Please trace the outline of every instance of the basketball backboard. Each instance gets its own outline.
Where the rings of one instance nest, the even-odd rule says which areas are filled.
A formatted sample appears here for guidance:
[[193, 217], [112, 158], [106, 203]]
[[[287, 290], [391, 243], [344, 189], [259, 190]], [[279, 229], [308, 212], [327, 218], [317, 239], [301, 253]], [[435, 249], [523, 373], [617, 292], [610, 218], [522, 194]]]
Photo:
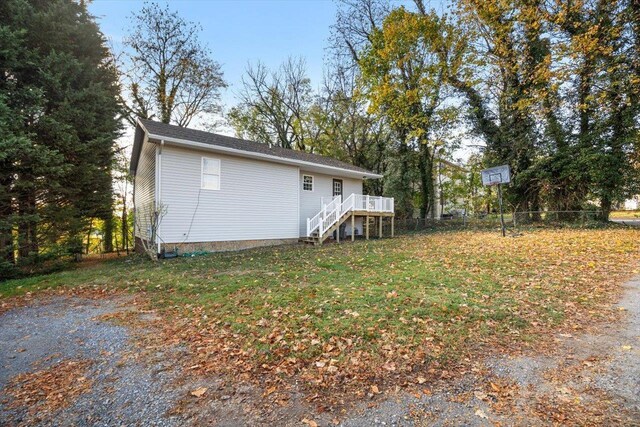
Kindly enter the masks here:
[[500, 184], [505, 184], [510, 182], [510, 170], [509, 165], [504, 165], [486, 169], [481, 171], [482, 183], [488, 186]]

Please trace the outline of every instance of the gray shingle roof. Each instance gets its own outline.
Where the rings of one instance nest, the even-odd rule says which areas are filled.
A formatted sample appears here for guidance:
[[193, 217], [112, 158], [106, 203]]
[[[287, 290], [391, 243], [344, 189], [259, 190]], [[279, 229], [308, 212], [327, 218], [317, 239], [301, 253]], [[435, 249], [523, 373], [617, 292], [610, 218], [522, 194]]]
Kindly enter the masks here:
[[[232, 137], [171, 125], [150, 120], [139, 119], [139, 121], [149, 134], [159, 137], [172, 138], [211, 145], [267, 155], [275, 156], [280, 158], [313, 163], [318, 165], [344, 169], [352, 171], [370, 174], [375, 173], [336, 159], [306, 152], [278, 147], [270, 147], [266, 144], [259, 143]], [[137, 166], [136, 149], [140, 150], [141, 141], [137, 140], [143, 136], [138, 132], [139, 126], [136, 132], [136, 139], [134, 146], [131, 168], [133, 172]]]

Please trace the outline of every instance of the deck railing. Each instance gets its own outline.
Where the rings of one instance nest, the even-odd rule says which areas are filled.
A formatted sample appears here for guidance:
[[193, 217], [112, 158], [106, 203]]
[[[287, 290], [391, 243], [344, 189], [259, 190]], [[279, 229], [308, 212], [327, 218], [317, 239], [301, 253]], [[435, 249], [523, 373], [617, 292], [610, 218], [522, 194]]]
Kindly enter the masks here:
[[307, 218], [307, 236], [311, 236], [318, 229], [318, 236], [322, 237], [328, 229], [330, 229], [342, 216], [351, 211], [381, 212], [390, 213], [394, 213], [394, 199], [386, 197], [352, 194], [342, 201], [342, 197], [337, 196], [329, 203], [323, 206], [319, 213], [312, 218]]
[[394, 212], [394, 199], [380, 196], [358, 195], [354, 195], [354, 210], [362, 211], [377, 212]]

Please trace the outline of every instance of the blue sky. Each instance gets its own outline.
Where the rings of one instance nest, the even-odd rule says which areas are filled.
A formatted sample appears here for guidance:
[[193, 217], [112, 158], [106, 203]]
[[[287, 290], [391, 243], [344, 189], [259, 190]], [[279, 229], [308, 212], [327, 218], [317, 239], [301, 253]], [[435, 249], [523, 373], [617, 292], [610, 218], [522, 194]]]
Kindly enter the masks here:
[[[335, 21], [337, 5], [333, 0], [174, 0], [169, 2], [170, 7], [187, 20], [200, 23], [202, 27], [201, 40], [211, 48], [214, 59], [221, 64], [229, 88], [222, 92], [222, 103], [225, 112], [237, 103], [236, 94], [241, 88], [241, 78], [249, 62], [261, 61], [270, 68], [276, 68], [290, 56], [302, 56], [306, 62], [308, 75], [314, 88], [319, 88], [322, 82], [323, 66], [329, 44], [330, 28]], [[93, 0], [88, 9], [97, 19], [103, 33], [109, 38], [115, 51], [122, 50], [122, 40], [128, 33], [127, 27], [131, 24], [130, 16], [144, 6], [144, 0]], [[427, 0], [426, 3], [441, 13], [445, 11], [447, 0]], [[127, 129], [120, 142], [124, 146], [130, 145], [132, 129]], [[412, 0], [391, 0], [395, 6], [403, 4], [412, 7]], [[233, 135], [232, 129], [224, 126], [216, 130], [221, 133]]]
[[[288, 56], [301, 56], [305, 58], [309, 76], [315, 88], [321, 84], [323, 64], [331, 26], [335, 19], [336, 5], [332, 0], [306, 0], [302, 1], [286, 0], [176, 0], [169, 2], [171, 8], [178, 11], [181, 16], [188, 20], [200, 23], [203, 28], [201, 38], [213, 50], [213, 56], [221, 65], [229, 87], [223, 94], [223, 102], [226, 109], [235, 104], [234, 92], [240, 90], [240, 79], [248, 62], [262, 61], [270, 68], [278, 67]], [[90, 12], [97, 18], [102, 31], [111, 41], [115, 50], [122, 49], [121, 41], [128, 33], [129, 17], [143, 6], [143, 1], [109, 0], [95, 0], [89, 6]]]

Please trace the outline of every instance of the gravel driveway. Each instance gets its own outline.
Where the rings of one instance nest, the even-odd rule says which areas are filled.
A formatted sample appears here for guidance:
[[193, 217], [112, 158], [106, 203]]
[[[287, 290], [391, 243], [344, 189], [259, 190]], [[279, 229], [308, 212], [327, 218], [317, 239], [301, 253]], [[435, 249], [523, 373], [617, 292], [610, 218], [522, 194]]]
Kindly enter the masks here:
[[[96, 300], [73, 297], [45, 298], [32, 306], [11, 310], [0, 317], [0, 425], [89, 425], [110, 426], [133, 425], [303, 425], [302, 421], [327, 425], [335, 420], [328, 414], [316, 414], [301, 396], [286, 407], [265, 414], [260, 392], [245, 385], [223, 383], [213, 377], [185, 381], [174, 362], [180, 349], [168, 348], [143, 357], [136, 341], [127, 327], [105, 320], [101, 316], [130, 310], [129, 300], [123, 297]], [[367, 402], [342, 415], [341, 426], [397, 425], [509, 425], [546, 425], [587, 419], [589, 424], [622, 425], [640, 425], [640, 277], [626, 284], [624, 296], [615, 309], [625, 313], [622, 323], [604, 326], [598, 334], [560, 335], [556, 337], [557, 349], [552, 356], [531, 355], [516, 357], [498, 357], [477, 361], [474, 369], [463, 378], [433, 387], [433, 391], [422, 396], [413, 396], [400, 393], [376, 401], [374, 406]], [[31, 404], [21, 405], [7, 390], [17, 376], [47, 369], [67, 360], [88, 360], [92, 363], [82, 377], [92, 378], [92, 387], [82, 392], [66, 406], [55, 410], [34, 412]], [[204, 385], [210, 390], [207, 399], [190, 398], [190, 391]], [[192, 406], [185, 411], [175, 411], [176, 406], [184, 405], [185, 400]]]
[[0, 373], [0, 389], [6, 388], [11, 378], [35, 370], [42, 370], [68, 360], [88, 360], [93, 361], [87, 376], [95, 381], [92, 390], [79, 396], [70, 406], [47, 416], [29, 414], [28, 408], [21, 406], [12, 408], [4, 395], [0, 400], [0, 425], [29, 424], [36, 421], [43, 425], [135, 425], [141, 423], [148, 425], [182, 425], [181, 420], [164, 415], [171, 409], [179, 391], [167, 386], [173, 379], [174, 373], [160, 362], [150, 365], [135, 359], [128, 329], [96, 318], [126, 309], [126, 300], [92, 300], [79, 298], [57, 297], [32, 306], [13, 310], [0, 317], [0, 359], [2, 366]]

